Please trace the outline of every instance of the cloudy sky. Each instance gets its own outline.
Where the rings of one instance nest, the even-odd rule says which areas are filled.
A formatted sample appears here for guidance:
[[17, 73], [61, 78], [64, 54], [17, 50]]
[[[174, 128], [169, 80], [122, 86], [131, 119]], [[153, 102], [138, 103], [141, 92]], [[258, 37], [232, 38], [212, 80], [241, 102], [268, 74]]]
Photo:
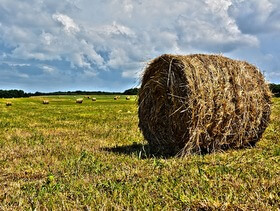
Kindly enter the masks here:
[[260, 68], [270, 82], [280, 83], [280, 0], [137, 0], [0, 0], [0, 89], [22, 89], [26, 91], [89, 90], [121, 91], [139, 85], [139, 79], [144, 67], [149, 60], [164, 53], [181, 54], [204, 53], [221, 53], [229, 57], [242, 60], [246, 60]]

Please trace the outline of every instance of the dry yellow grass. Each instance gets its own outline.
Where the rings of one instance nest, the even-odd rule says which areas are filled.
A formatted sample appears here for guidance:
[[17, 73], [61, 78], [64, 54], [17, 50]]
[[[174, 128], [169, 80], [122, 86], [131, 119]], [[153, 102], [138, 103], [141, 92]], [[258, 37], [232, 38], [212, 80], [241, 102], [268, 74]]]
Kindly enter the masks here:
[[[214, 153], [203, 155], [192, 155], [185, 159], [173, 157], [165, 157], [151, 152], [138, 128], [137, 107], [134, 100], [126, 101], [113, 101], [113, 95], [99, 96], [93, 107], [92, 101], [85, 100], [82, 105], [73, 105], [73, 99], [84, 97], [80, 96], [47, 96], [51, 103], [47, 106], [42, 106], [42, 97], [23, 98], [10, 100], [0, 98], [0, 210], [131, 210], [269, 210], [275, 210], [279, 209], [280, 171], [279, 167], [280, 159], [280, 98], [273, 98], [271, 121], [262, 138], [253, 149], [229, 150], [223, 153]], [[12, 101], [14, 107], [6, 107], [6, 101]]]

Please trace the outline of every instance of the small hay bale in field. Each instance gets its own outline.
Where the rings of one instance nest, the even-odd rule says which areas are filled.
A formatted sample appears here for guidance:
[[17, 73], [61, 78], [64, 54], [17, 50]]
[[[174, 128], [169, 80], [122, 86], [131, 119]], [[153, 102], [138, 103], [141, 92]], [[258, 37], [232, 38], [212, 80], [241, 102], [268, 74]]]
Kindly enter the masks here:
[[259, 70], [254, 66], [246, 62], [234, 60], [218, 55], [207, 55], [197, 54], [188, 56], [172, 55], [163, 55], [153, 60], [146, 68], [142, 80], [142, 84], [139, 91], [138, 106], [139, 126], [146, 140], [148, 141], [152, 148], [165, 153], [177, 153], [182, 156], [196, 152], [200, 153], [218, 151], [233, 148], [241, 148], [253, 145], [260, 139], [269, 122], [271, 99], [271, 93], [268, 86]]
[[43, 104], [49, 104], [49, 101], [47, 100], [43, 100]]
[[12, 106], [12, 102], [6, 102], [6, 106]]
[[76, 103], [81, 103], [79, 104], [83, 103], [83, 99], [81, 97], [80, 99], [76, 99]]
[[116, 96], [115, 95], [114, 100], [118, 100], [118, 96]]
[[96, 101], [96, 98], [92, 98], [92, 101]]
[[128, 96], [127, 95], [126, 100], [130, 100], [130, 97]]

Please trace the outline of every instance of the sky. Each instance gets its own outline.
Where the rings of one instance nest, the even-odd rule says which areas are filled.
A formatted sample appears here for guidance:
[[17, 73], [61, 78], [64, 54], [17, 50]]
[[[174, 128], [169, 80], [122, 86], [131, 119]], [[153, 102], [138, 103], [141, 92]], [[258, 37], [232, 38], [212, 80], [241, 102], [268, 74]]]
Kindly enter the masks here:
[[193, 54], [198, 53], [221, 54], [234, 59], [245, 60], [257, 66], [264, 73], [267, 80], [273, 83], [280, 83], [280, 0], [136, 0], [0, 0], [0, 89], [22, 89], [28, 92], [42, 91], [43, 92], [84, 90], [99, 91], [123, 91], [130, 88], [139, 86], [144, 68], [150, 60], [163, 54]]

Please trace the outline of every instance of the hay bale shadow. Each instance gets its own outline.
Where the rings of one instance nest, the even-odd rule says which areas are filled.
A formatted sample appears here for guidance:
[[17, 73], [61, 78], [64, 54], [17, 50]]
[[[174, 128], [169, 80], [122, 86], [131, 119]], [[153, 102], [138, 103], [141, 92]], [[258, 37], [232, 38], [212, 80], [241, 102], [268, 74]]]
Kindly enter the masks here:
[[[160, 158], [165, 159], [179, 157], [181, 157], [177, 150], [170, 150], [170, 148], [162, 148], [154, 147], [148, 144], [138, 144], [134, 143], [131, 145], [119, 146], [111, 147], [107, 147], [101, 148], [101, 150], [114, 153], [117, 154], [122, 154], [130, 156], [137, 157], [140, 159]], [[208, 154], [221, 153], [226, 153], [227, 151], [234, 150], [251, 149], [249, 148], [255, 147], [256, 142], [249, 144], [248, 144], [241, 146], [238, 148], [233, 148], [229, 146], [225, 147], [222, 148], [216, 151], [201, 150], [199, 153], [195, 152], [189, 155], [199, 155], [203, 156]]]
[[140, 159], [159, 158], [163, 158], [164, 159], [174, 157], [176, 157], [176, 154], [172, 152], [166, 152], [158, 151], [154, 148], [147, 144], [137, 144], [133, 143], [135, 144], [122, 146], [109, 147], [101, 148], [101, 150], [118, 154], [122, 154], [131, 156], [135, 156], [139, 158]]

